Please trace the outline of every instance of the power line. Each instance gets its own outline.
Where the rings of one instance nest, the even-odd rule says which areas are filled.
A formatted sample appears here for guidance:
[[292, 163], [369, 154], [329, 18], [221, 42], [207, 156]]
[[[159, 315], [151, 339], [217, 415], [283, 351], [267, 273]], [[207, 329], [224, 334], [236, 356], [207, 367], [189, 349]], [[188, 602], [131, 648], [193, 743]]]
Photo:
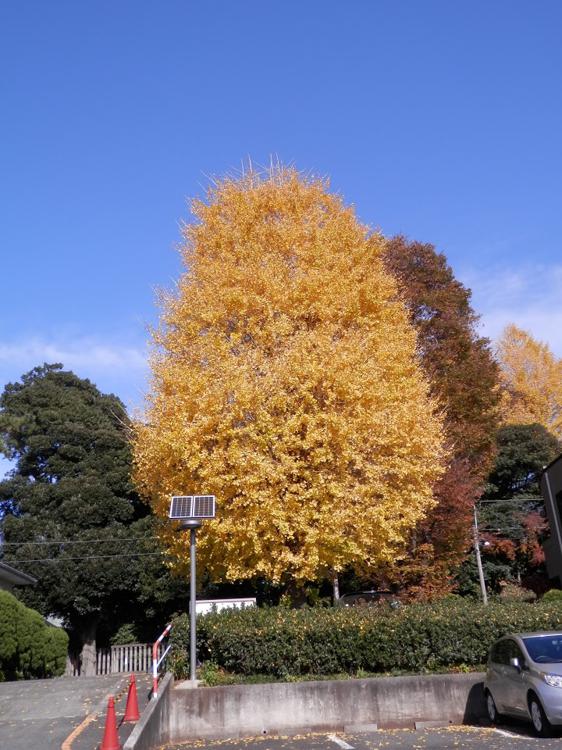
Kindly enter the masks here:
[[0, 543], [0, 549], [2, 546], [41, 545], [63, 545], [78, 544], [101, 543], [111, 543], [127, 541], [146, 540], [158, 539], [158, 536], [140, 536], [138, 537], [117, 537], [101, 539], [68, 540], [33, 541], [11, 542], [4, 542]]
[[543, 503], [543, 498], [540, 496], [536, 496], [526, 497], [522, 496], [520, 497], [509, 498], [503, 499], [482, 499], [477, 501], [477, 505], [488, 504], [492, 504], [501, 505], [509, 503], [527, 503], [532, 502]]
[[489, 525], [484, 526], [479, 526], [479, 530], [487, 533], [492, 532], [498, 532], [502, 533], [508, 531], [514, 531], [523, 530], [524, 526], [505, 526]]
[[165, 553], [159, 550], [159, 552], [143, 553], [123, 553], [103, 555], [75, 556], [70, 557], [66, 556], [61, 556], [57, 558], [20, 559], [8, 561], [11, 563], [17, 563], [19, 565], [26, 563], [49, 562], [61, 562], [82, 560], [99, 559], [126, 557], [138, 557], [162, 555]]

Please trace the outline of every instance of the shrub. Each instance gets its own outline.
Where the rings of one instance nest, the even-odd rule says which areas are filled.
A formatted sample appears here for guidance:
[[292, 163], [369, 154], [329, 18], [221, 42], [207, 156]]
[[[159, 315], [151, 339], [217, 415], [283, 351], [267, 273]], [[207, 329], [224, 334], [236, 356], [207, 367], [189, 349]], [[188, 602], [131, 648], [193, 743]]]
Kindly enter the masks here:
[[541, 600], [543, 602], [554, 602], [558, 601], [558, 602], [562, 601], [562, 590], [558, 589], [551, 589], [546, 591]]
[[[418, 672], [482, 666], [486, 661], [490, 645], [504, 633], [562, 628], [562, 602], [542, 602], [535, 604], [516, 602], [493, 602], [486, 607], [473, 601], [448, 599], [434, 604], [414, 604], [395, 610], [388, 608], [310, 608], [290, 610], [283, 607], [224, 611], [198, 617], [198, 656], [203, 662], [212, 661], [214, 668], [241, 675], [261, 674], [286, 679], [290, 676], [371, 673], [395, 671]], [[186, 615], [175, 619], [172, 634], [172, 662], [187, 667], [189, 649], [189, 623]]]
[[115, 634], [110, 638], [111, 645], [124, 645], [138, 643], [139, 641], [138, 636], [136, 631], [136, 627], [134, 623], [126, 623], [121, 625]]
[[61, 628], [49, 626], [45, 630], [45, 659], [44, 664], [45, 672], [45, 676], [59, 676], [63, 674], [65, 669], [68, 651], [68, 634]]
[[0, 590], [0, 667], [3, 679], [14, 670], [17, 663], [17, 654], [18, 646], [16, 626], [17, 618], [15, 615], [17, 607], [20, 605], [14, 597], [7, 592]]
[[68, 644], [68, 637], [64, 630], [49, 626], [38, 612], [25, 606], [7, 591], [0, 591], [0, 680], [9, 679], [56, 676], [64, 673]]
[[521, 586], [514, 583], [503, 583], [500, 592], [500, 598], [505, 601], [525, 601], [530, 602], [536, 600], [536, 595], [534, 591], [524, 588]]

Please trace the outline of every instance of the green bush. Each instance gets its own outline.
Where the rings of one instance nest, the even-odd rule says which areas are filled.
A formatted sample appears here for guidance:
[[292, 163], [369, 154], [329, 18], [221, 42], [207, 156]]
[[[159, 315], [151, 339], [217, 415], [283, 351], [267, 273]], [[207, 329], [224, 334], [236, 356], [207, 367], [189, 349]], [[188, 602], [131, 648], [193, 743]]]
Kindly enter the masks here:
[[38, 612], [25, 606], [7, 591], [0, 590], [0, 680], [56, 676], [64, 673], [68, 644], [68, 637], [64, 630], [49, 626]]
[[45, 676], [59, 676], [63, 674], [65, 670], [68, 651], [68, 643], [69, 639], [67, 633], [61, 628], [49, 626], [45, 631], [45, 658], [44, 662]]
[[503, 583], [499, 595], [501, 600], [508, 601], [523, 601], [530, 602], [535, 601], [537, 597], [534, 591], [524, 588], [521, 586], [514, 583]]
[[562, 601], [562, 590], [558, 589], [550, 589], [543, 595], [541, 601], [544, 602], [551, 602]]
[[[486, 607], [472, 601], [447, 599], [437, 603], [408, 605], [397, 610], [372, 608], [310, 608], [291, 610], [282, 607], [223, 611], [198, 617], [198, 653], [200, 661], [213, 663], [213, 668], [241, 675], [261, 674], [286, 679], [292, 676], [396, 672], [420, 672], [483, 666], [486, 661], [490, 645], [504, 633], [562, 628], [562, 602], [542, 602], [534, 604], [515, 602], [493, 602]], [[175, 619], [172, 634], [172, 664], [182, 665], [184, 674], [188, 663], [189, 643], [189, 623], [186, 615]]]
[[116, 633], [110, 638], [111, 645], [124, 645], [138, 643], [139, 639], [136, 630], [135, 624], [131, 623], [127, 623], [120, 626]]

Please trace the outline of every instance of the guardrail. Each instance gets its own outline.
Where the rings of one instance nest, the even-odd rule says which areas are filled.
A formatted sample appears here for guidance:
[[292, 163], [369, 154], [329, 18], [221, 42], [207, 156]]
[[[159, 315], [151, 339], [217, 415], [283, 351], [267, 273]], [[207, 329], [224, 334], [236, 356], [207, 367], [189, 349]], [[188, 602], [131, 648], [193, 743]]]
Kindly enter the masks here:
[[170, 623], [155, 642], [152, 647], [152, 672], [153, 680], [152, 697], [157, 699], [158, 691], [159, 667], [166, 657], [171, 647], [171, 643], [163, 647], [162, 643], [166, 637], [167, 638], [172, 628], [172, 624]]

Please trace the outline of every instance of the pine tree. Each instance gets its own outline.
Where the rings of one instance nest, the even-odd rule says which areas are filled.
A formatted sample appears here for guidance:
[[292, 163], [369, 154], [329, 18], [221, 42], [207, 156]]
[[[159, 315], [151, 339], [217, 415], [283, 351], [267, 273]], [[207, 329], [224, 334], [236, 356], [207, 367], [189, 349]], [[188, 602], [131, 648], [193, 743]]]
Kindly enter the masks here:
[[[94, 385], [57, 365], [44, 365], [24, 375], [19, 382], [7, 385], [0, 399], [0, 431], [7, 455], [17, 463], [9, 477], [0, 483], [0, 502], [3, 517], [2, 530], [5, 538], [4, 559], [37, 578], [37, 585], [26, 587], [18, 596], [45, 615], [54, 615], [63, 619], [82, 655], [83, 673], [95, 673], [95, 648], [97, 631], [102, 621], [108, 626], [130, 619], [134, 593], [139, 587], [139, 560], [134, 553], [157, 552], [145, 506], [140, 502], [130, 479], [131, 461], [128, 420], [124, 406], [116, 396], [101, 394]], [[147, 537], [144, 544], [139, 543], [139, 537]]]

